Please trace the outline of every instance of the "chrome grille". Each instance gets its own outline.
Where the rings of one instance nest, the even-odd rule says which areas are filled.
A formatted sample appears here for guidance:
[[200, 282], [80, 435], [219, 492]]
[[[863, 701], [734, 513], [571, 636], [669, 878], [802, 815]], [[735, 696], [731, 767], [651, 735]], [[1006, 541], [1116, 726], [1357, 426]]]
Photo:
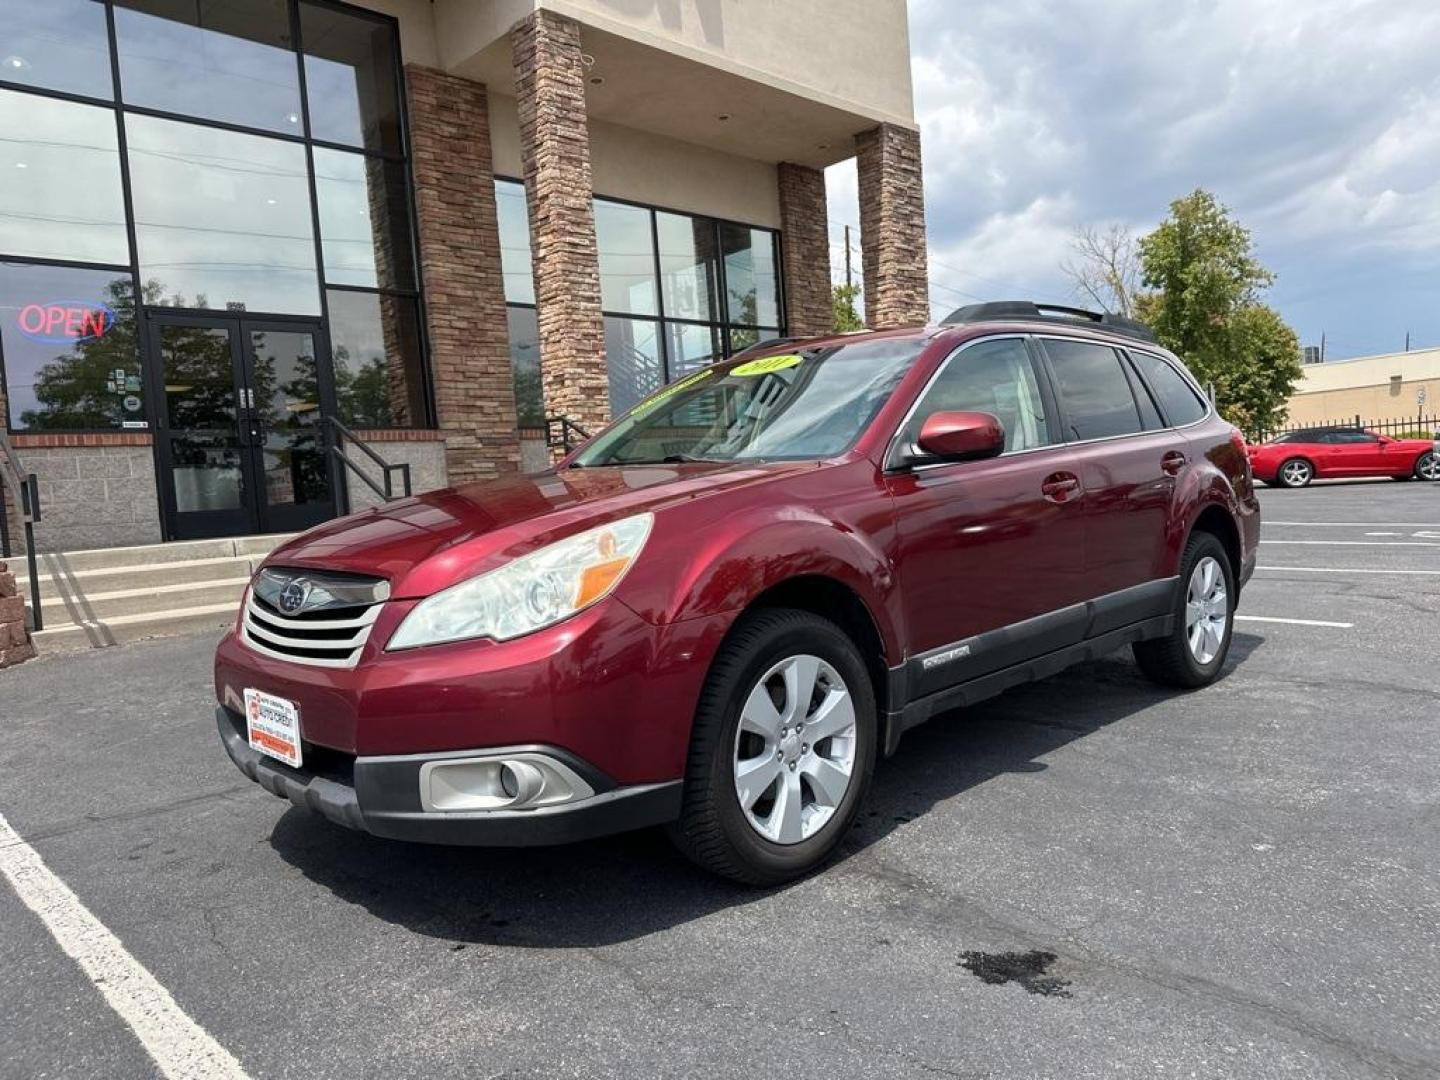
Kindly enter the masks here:
[[[262, 654], [296, 663], [321, 667], [354, 668], [390, 590], [383, 580], [269, 567], [257, 576], [246, 603], [242, 621], [242, 638], [246, 645]], [[276, 598], [291, 598], [304, 596], [287, 614]]]

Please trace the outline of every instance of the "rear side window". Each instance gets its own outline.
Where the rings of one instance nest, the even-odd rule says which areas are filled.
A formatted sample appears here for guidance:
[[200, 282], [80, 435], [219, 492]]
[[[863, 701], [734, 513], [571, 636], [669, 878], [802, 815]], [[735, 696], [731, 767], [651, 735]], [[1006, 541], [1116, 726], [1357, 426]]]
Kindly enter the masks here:
[[1137, 351], [1129, 353], [1154, 392], [1171, 426], [1184, 426], [1202, 419], [1207, 411], [1207, 406], [1189, 383], [1169, 362], [1155, 355]]
[[1087, 440], [1134, 434], [1144, 430], [1139, 409], [1118, 353], [1111, 347], [1069, 340], [1045, 339], [1044, 347], [1051, 360], [1056, 384], [1071, 440]]
[[1005, 452], [1028, 450], [1057, 441], [1045, 412], [1038, 381], [1027, 347], [1022, 339], [996, 339], [963, 348], [949, 358], [918, 404], [905, 430], [902, 445], [913, 445], [926, 418], [938, 411], [978, 411], [992, 414], [1000, 419], [1005, 435]]

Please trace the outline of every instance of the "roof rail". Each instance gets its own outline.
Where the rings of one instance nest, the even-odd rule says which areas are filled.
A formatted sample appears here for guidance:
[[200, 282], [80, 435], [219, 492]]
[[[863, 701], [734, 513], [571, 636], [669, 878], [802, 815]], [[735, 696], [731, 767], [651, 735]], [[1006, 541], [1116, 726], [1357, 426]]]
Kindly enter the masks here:
[[1080, 308], [1029, 301], [995, 301], [969, 305], [957, 309], [942, 321], [946, 325], [983, 321], [1012, 320], [1066, 321], [1091, 324], [1114, 333], [1154, 343], [1158, 341], [1153, 331], [1143, 323], [1107, 312], [1095, 312]]

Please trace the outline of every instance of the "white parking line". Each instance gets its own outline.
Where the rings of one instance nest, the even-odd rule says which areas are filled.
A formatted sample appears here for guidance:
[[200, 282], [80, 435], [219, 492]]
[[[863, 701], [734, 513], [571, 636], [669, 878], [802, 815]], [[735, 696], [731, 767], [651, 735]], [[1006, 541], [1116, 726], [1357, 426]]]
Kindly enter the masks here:
[[1272, 540], [1263, 539], [1258, 542], [1262, 544], [1283, 545], [1349, 546], [1393, 546], [1416, 547], [1440, 547], [1440, 542], [1424, 541], [1362, 541], [1340, 540]]
[[248, 1080], [238, 1061], [178, 1006], [169, 992], [126, 950], [118, 938], [104, 926], [0, 814], [0, 870], [23, 902], [39, 917], [64, 952], [74, 959], [114, 1010], [134, 1032], [164, 1077], [188, 1080]]
[[1257, 570], [1269, 571], [1315, 573], [1366, 574], [1390, 574], [1440, 576], [1440, 570], [1406, 569], [1348, 568], [1324, 568], [1289, 566], [1256, 566]]
[[1354, 623], [1319, 620], [1312, 620], [1292, 618], [1235, 615], [1235, 621], [1284, 624], [1343, 629], [1353, 628]]
[[1351, 528], [1395, 528], [1418, 529], [1440, 529], [1440, 524], [1415, 523], [1377, 522], [1321, 522], [1299, 521], [1274, 521], [1267, 519], [1262, 519], [1262, 525], [1338, 528], [1344, 527]]

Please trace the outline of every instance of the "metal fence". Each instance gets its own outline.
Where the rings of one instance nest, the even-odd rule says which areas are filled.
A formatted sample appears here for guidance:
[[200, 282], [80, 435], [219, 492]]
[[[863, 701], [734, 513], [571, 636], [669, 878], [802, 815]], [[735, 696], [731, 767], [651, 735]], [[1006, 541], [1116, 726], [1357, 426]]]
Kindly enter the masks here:
[[1291, 432], [1341, 428], [1350, 429], [1359, 428], [1392, 437], [1421, 438], [1434, 438], [1440, 431], [1440, 414], [1425, 415], [1421, 414], [1404, 418], [1377, 420], [1365, 420], [1359, 415], [1331, 420], [1291, 423], [1271, 429], [1247, 433], [1248, 440], [1255, 443], [1265, 442]]

